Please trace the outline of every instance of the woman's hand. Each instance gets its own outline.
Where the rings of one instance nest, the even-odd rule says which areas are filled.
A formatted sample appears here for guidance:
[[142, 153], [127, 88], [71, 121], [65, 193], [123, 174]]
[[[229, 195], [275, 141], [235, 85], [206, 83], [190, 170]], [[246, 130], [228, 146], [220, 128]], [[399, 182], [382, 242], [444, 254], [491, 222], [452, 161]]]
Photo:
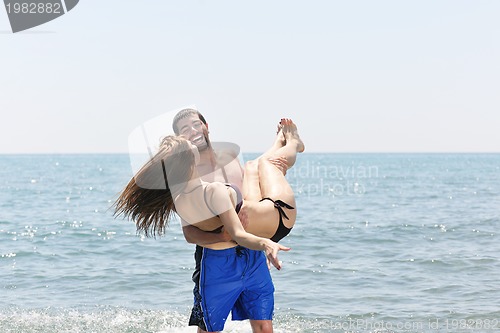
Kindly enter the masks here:
[[275, 166], [284, 174], [285, 176], [288, 169], [287, 159], [285, 157], [281, 156], [282, 157], [278, 157], [268, 158], [268, 161]]
[[270, 262], [279, 270], [281, 269], [281, 264], [279, 260], [278, 259], [278, 251], [288, 251], [291, 249], [280, 244], [274, 242], [268, 239], [264, 239], [265, 253], [268, 260]]

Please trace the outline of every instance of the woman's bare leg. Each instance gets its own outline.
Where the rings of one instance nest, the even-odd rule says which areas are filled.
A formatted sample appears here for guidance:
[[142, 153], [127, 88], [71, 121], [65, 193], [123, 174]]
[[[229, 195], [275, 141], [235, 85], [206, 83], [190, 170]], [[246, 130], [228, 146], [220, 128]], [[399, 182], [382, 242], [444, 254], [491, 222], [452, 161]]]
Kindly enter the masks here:
[[286, 145], [286, 139], [283, 133], [282, 128], [283, 127], [280, 121], [277, 126], [277, 131], [275, 141], [273, 144], [273, 146], [267, 151], [270, 153], [271, 153], [280, 148]]
[[258, 162], [258, 171], [261, 197], [259, 200], [263, 198], [270, 198], [274, 200], [281, 200], [294, 207], [295, 201], [293, 190], [282, 172], [266, 159], [261, 158]]
[[281, 170], [284, 175], [287, 170], [283, 170], [286, 166], [287, 161], [280, 156], [273, 155], [276, 151], [283, 147], [286, 143], [285, 137], [283, 133], [283, 126], [280, 122], [277, 127], [277, 135], [271, 148], [256, 160], [250, 161], [245, 164], [242, 193], [244, 200], [259, 201], [262, 197], [260, 186], [258, 167], [258, 160], [261, 158], [272, 159], [272, 163]]
[[259, 181], [258, 164], [257, 160], [253, 160], [246, 163], [245, 165], [243, 181], [242, 195], [244, 200], [259, 201], [262, 197]]
[[[245, 170], [243, 182], [243, 197], [245, 200], [256, 201], [266, 197], [277, 199], [284, 195], [283, 202], [286, 197], [294, 201], [293, 192], [285, 177], [283, 171], [276, 162], [268, 159], [280, 159], [285, 158], [289, 168], [295, 163], [297, 153], [304, 151], [304, 145], [298, 134], [297, 128], [292, 120], [283, 118], [278, 126], [278, 130], [277, 137], [273, 146], [265, 153], [256, 160], [247, 162], [245, 166]], [[284, 137], [285, 141], [281, 138]]]
[[280, 121], [277, 126], [277, 134], [272, 146], [263, 154], [258, 158], [264, 156], [266, 157], [275, 156], [274, 153], [279, 149], [286, 145], [286, 139], [283, 133], [283, 126]]
[[[281, 127], [281, 131], [285, 139], [285, 145], [277, 149], [273, 149], [277, 146], [275, 145], [263, 155], [263, 157], [272, 158], [283, 157], [287, 160], [288, 168], [292, 167], [296, 161], [296, 157], [297, 153], [303, 152], [305, 148], [303, 143], [298, 134], [297, 127], [294, 122], [290, 119], [285, 118], [280, 121]], [[280, 135], [278, 132], [278, 136]]]
[[[294, 194], [290, 185], [284, 175], [287, 167], [286, 162], [291, 166], [295, 162], [296, 154], [304, 149], [304, 145], [298, 136], [296, 127], [291, 120], [287, 120], [283, 119], [281, 123], [275, 143], [271, 149], [255, 161], [251, 161], [246, 163], [243, 187], [243, 196], [246, 201], [252, 201], [256, 203], [260, 201], [264, 198], [269, 198], [274, 201], [281, 200], [294, 208], [296, 204]], [[247, 210], [245, 203], [238, 215], [243, 225], [248, 232], [264, 237], [268, 238], [273, 236], [278, 226], [279, 217], [279, 212], [271, 201], [265, 200], [259, 203], [263, 209], [255, 210]], [[296, 218], [296, 210], [283, 207], [289, 219], [282, 220], [286, 227], [290, 228], [294, 225]], [[285, 155], [288, 159], [280, 162], [285, 163], [281, 166], [271, 159], [280, 159]], [[286, 141], [283, 147], [281, 137], [285, 137]]]
[[[262, 198], [269, 198], [275, 201], [280, 200], [293, 207], [296, 207], [295, 197], [292, 189], [290, 185], [282, 172], [270, 162], [266, 159], [262, 158], [258, 162], [258, 169], [260, 188]], [[284, 207], [285, 211], [290, 220], [284, 220], [284, 222], [287, 227], [292, 227], [295, 222], [296, 216], [296, 209], [291, 210]], [[270, 201], [263, 201], [262, 204], [270, 204]]]

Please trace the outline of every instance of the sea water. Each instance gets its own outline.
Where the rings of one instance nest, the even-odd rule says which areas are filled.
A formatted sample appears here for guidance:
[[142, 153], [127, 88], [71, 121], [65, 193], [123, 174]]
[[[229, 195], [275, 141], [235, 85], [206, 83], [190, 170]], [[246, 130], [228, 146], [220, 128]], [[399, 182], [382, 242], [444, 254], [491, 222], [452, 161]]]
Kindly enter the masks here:
[[[300, 155], [294, 168], [288, 171], [287, 177], [296, 194], [298, 214], [295, 228], [281, 243], [292, 248], [290, 252], [279, 254], [284, 266], [281, 271], [271, 270], [276, 289], [274, 328], [278, 332], [500, 332], [500, 154], [305, 154]], [[187, 322], [192, 302], [193, 245], [184, 241], [179, 221], [173, 221], [165, 237], [152, 239], [137, 235], [132, 221], [113, 218], [112, 204], [132, 176], [128, 155], [1, 155], [0, 163], [0, 332], [196, 332]], [[249, 322], [227, 322], [226, 332], [251, 332]]]

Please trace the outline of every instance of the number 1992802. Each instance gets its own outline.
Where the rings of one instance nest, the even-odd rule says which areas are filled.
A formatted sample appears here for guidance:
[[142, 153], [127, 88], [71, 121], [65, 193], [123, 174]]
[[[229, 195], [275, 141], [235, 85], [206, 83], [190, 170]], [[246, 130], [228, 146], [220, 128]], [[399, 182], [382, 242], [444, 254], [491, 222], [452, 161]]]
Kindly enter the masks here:
[[62, 9], [60, 3], [20, 3], [14, 2], [16, 3], [10, 3], [6, 4], [6, 7], [8, 14], [14, 13], [17, 14], [21, 13], [24, 14], [62, 14]]

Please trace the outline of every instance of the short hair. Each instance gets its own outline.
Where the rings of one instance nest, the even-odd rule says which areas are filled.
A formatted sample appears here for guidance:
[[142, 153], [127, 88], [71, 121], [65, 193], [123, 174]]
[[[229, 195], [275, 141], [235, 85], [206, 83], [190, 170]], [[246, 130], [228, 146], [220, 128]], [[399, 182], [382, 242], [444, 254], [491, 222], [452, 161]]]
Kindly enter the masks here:
[[175, 116], [173, 120], [172, 125], [173, 130], [176, 135], [179, 135], [179, 129], [177, 128], [177, 124], [180, 120], [192, 115], [197, 115], [198, 117], [202, 122], [202, 123], [206, 125], [206, 121], [203, 115], [197, 110], [189, 108], [187, 108], [179, 111]]

